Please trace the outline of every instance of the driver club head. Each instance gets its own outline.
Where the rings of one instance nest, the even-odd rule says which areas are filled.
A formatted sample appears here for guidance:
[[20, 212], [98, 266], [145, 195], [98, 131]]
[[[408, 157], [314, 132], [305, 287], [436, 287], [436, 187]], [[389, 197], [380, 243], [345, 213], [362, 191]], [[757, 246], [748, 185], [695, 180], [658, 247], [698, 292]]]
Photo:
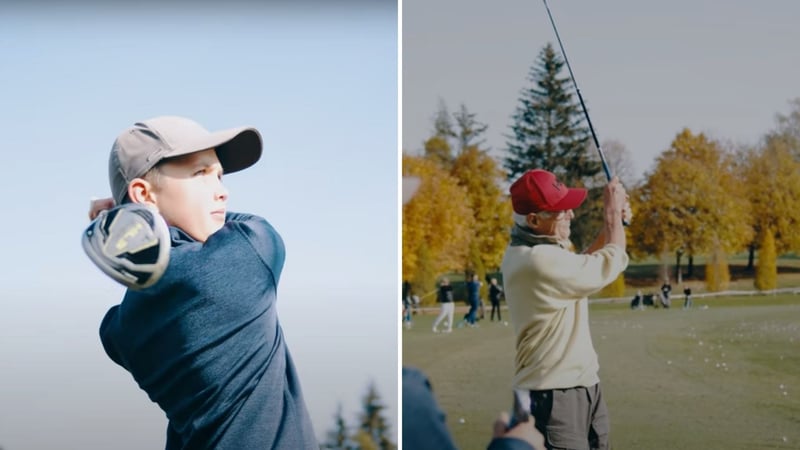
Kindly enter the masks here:
[[136, 290], [144, 289], [153, 285], [159, 280], [167, 268], [171, 243], [168, 225], [155, 208], [149, 205], [129, 203], [101, 212], [82, 233], [82, 246], [89, 259], [108, 276], [127, 287]]

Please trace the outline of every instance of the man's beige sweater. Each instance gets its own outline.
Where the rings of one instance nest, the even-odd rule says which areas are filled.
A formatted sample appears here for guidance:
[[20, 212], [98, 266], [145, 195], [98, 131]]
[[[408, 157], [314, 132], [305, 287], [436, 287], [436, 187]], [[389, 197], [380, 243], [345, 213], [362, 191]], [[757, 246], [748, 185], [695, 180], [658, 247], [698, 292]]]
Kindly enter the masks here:
[[628, 265], [628, 256], [620, 246], [609, 244], [591, 254], [576, 254], [555, 244], [540, 244], [535, 246], [517, 245], [507, 247], [502, 263], [503, 285], [511, 319], [517, 337], [514, 384], [515, 389], [536, 390], [567, 388], [580, 386], [589, 387], [599, 382], [597, 355], [593, 347], [589, 326], [587, 297], [612, 282]]

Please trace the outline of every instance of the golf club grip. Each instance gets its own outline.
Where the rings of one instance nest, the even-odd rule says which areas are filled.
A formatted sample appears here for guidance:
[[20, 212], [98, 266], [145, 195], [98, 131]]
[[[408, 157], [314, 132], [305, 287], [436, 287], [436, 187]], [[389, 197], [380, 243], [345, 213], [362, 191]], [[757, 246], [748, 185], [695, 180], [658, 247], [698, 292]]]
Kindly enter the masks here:
[[[602, 167], [605, 173], [608, 182], [611, 182], [612, 174], [604, 156], [604, 154], [600, 146], [598, 144], [596, 147], [601, 160]], [[631, 223], [623, 218], [622, 222], [625, 227], [629, 226]], [[595, 141], [596, 143], [596, 138]]]

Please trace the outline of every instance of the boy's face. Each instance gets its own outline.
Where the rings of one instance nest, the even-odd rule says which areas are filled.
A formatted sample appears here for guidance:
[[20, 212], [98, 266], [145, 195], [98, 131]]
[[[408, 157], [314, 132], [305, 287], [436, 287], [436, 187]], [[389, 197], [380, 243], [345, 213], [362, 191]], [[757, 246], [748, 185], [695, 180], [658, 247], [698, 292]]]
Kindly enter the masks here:
[[153, 192], [153, 199], [160, 212], [168, 224], [179, 228], [198, 241], [205, 242], [210, 235], [222, 228], [225, 222], [226, 204], [228, 193], [222, 183], [223, 170], [214, 148], [163, 161], [160, 167], [160, 180]]

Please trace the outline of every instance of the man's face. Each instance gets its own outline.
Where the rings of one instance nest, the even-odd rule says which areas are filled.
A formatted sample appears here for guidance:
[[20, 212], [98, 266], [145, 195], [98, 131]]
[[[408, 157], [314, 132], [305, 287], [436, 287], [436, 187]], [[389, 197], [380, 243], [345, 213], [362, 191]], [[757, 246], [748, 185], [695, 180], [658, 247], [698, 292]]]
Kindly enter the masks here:
[[222, 228], [224, 224], [228, 192], [222, 184], [223, 169], [214, 149], [210, 149], [164, 161], [160, 166], [161, 177], [157, 187], [153, 191], [154, 202], [169, 225], [180, 228], [196, 240], [205, 242], [210, 235]]
[[538, 215], [538, 226], [534, 231], [538, 234], [556, 237], [559, 241], [569, 239], [571, 232], [570, 227], [572, 218], [574, 218], [574, 214], [572, 210], [563, 210], [565, 211], [551, 212], [547, 215]]

